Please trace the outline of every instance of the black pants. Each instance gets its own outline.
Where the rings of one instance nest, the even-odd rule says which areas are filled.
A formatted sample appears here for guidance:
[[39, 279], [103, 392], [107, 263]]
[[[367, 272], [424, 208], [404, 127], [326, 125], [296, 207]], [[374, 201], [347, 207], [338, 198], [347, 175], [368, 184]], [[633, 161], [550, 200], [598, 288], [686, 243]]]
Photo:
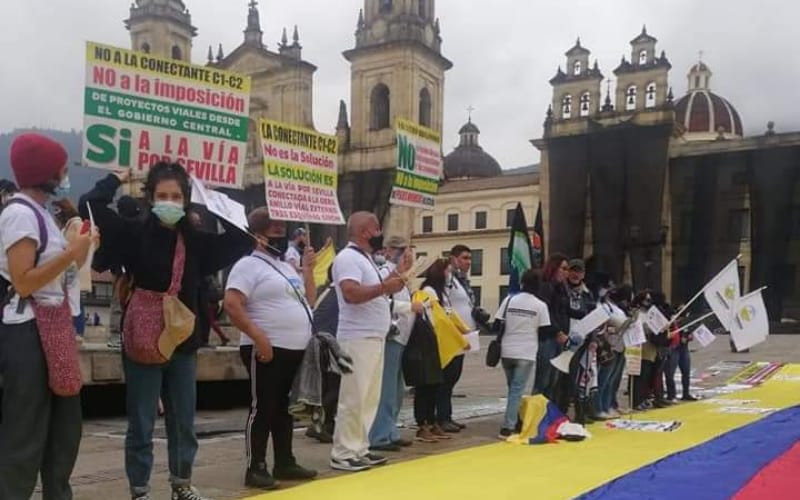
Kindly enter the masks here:
[[414, 390], [414, 415], [418, 426], [428, 425], [432, 425], [436, 423], [436, 406], [438, 393], [441, 389], [441, 384], [429, 385], [416, 386]]
[[634, 391], [633, 396], [633, 402], [634, 408], [638, 406], [651, 396], [654, 392], [653, 382], [657, 371], [657, 363], [653, 361], [642, 360], [641, 367], [641, 374], [634, 377], [633, 386]]
[[439, 423], [444, 423], [452, 421], [452, 400], [454, 387], [460, 379], [463, 370], [464, 354], [454, 358], [443, 370], [444, 382], [439, 387], [436, 398], [436, 421]]
[[253, 345], [240, 345], [239, 349], [240, 357], [248, 373], [248, 376], [251, 377], [251, 364], [253, 349], [254, 349]]
[[251, 356], [251, 406], [246, 431], [248, 464], [251, 468], [260, 463], [266, 463], [266, 450], [269, 437], [272, 436], [276, 467], [287, 466], [294, 464], [292, 449], [293, 419], [288, 410], [290, 393], [295, 376], [304, 356], [304, 350], [290, 350], [273, 347], [273, 358], [268, 364], [256, 361], [255, 356]]
[[335, 427], [335, 421], [338, 405], [339, 393], [341, 378], [339, 374], [324, 371], [322, 375], [322, 403], [324, 414], [324, 430], [332, 435]]
[[3, 379], [4, 389], [2, 401], [3, 420], [0, 424], [0, 500], [28, 500], [33, 494], [38, 477], [41, 473], [44, 500], [70, 500], [72, 496], [69, 480], [77, 457], [81, 436], [82, 416], [79, 396], [65, 398], [56, 396], [49, 390], [47, 368], [35, 323], [31, 321], [20, 325], [0, 325], [0, 373]]

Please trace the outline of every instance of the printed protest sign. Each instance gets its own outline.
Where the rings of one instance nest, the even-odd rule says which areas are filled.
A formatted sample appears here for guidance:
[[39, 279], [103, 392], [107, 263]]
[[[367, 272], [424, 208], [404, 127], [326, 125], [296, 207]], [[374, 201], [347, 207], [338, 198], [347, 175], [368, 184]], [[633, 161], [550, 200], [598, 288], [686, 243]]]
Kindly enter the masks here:
[[584, 338], [590, 333], [604, 325], [610, 318], [608, 311], [602, 307], [596, 307], [593, 311], [588, 314], [582, 319], [575, 324], [571, 331], [572, 334], [578, 335], [582, 338]]
[[716, 338], [710, 330], [706, 326], [701, 324], [698, 328], [693, 331], [692, 335], [698, 342], [702, 347], [706, 347], [712, 343]]
[[192, 177], [192, 189], [191, 202], [203, 205], [213, 214], [223, 219], [245, 232], [248, 232], [248, 224], [244, 205], [233, 200], [226, 195], [216, 191], [206, 189], [196, 177]]
[[631, 347], [640, 346], [646, 342], [646, 336], [641, 318], [637, 318], [637, 320], [632, 322], [623, 334], [623, 340], [626, 347]]
[[624, 353], [626, 361], [626, 374], [637, 376], [641, 375], [642, 359], [642, 347], [627, 347]]
[[143, 174], [158, 161], [178, 162], [190, 173], [208, 185], [233, 188], [242, 187], [248, 134], [250, 77], [212, 68], [94, 43], [88, 41], [84, 103], [84, 123], [83, 160], [88, 166], [109, 169], [129, 168]]
[[655, 333], [663, 332], [669, 326], [669, 321], [658, 308], [654, 304], [646, 313], [645, 322], [650, 329]]
[[340, 208], [337, 194], [338, 178], [337, 156], [338, 152], [338, 142], [335, 136], [326, 135], [313, 130], [264, 119], [260, 123], [260, 132], [263, 156], [266, 196], [269, 211], [272, 218], [280, 220], [327, 224], [344, 224], [344, 219]]
[[442, 175], [441, 137], [439, 133], [410, 121], [399, 119], [396, 124], [397, 144], [397, 168], [394, 186], [390, 198], [390, 203], [397, 205], [429, 210], [433, 210], [435, 203], [435, 196], [438, 192], [439, 181]]

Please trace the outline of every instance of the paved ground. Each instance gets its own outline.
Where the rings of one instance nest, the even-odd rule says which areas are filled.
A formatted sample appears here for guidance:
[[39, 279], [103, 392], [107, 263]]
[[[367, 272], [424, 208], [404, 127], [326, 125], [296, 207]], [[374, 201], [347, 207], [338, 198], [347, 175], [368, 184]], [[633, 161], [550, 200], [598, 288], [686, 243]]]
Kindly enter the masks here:
[[[201, 442], [194, 475], [196, 485], [205, 496], [216, 499], [237, 499], [260, 492], [243, 488], [244, 456], [242, 431], [246, 415], [246, 409], [216, 412], [200, 412], [197, 427]], [[501, 420], [499, 414], [504, 408], [505, 383], [500, 369], [489, 369], [482, 364], [483, 356], [469, 356], [463, 378], [456, 391], [459, 397], [455, 401], [456, 418], [470, 425], [467, 430], [448, 443], [434, 445], [417, 443], [406, 452], [390, 456], [395, 460], [409, 460], [436, 453], [494, 442]], [[124, 470], [123, 452], [125, 425], [124, 418], [86, 421], [84, 428], [84, 437], [73, 480], [76, 500], [116, 499], [129, 498]], [[708, 369], [722, 361], [767, 361], [800, 362], [800, 335], [774, 335], [766, 343], [745, 354], [730, 354], [726, 337], [720, 338], [709, 347], [693, 353], [693, 367], [697, 378], [706, 378], [700, 385], [722, 385], [736, 368], [736, 364], [721, 365], [722, 370]], [[295, 433], [295, 454], [303, 465], [318, 469], [324, 477], [334, 474], [328, 466], [329, 445], [321, 445], [304, 437], [301, 429]], [[155, 447], [156, 461], [151, 482], [155, 499], [169, 499], [163, 420], [159, 425]], [[403, 416], [407, 419], [409, 413], [407, 408]], [[411, 430], [403, 430], [411, 438]]]

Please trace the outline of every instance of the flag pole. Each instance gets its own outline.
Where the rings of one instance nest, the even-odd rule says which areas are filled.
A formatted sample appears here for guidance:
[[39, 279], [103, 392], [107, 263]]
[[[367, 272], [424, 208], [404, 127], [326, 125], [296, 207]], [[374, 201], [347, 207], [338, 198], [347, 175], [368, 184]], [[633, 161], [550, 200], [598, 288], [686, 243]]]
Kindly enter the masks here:
[[[702, 287], [700, 291], [687, 302], [677, 313], [673, 315], [668, 324], [658, 333], [662, 332], [668, 328], [689, 308], [691, 304], [695, 301], [704, 293], [710, 281]], [[731, 262], [735, 261], [738, 262], [741, 258], [743, 254], [738, 254], [736, 258]], [[727, 264], [730, 265], [730, 263]]]
[[685, 325], [681, 326], [677, 331], [679, 332], [684, 330], [688, 328], [689, 327], [701, 322], [706, 319], [716, 314], [712, 311], [695, 320], [690, 322]]

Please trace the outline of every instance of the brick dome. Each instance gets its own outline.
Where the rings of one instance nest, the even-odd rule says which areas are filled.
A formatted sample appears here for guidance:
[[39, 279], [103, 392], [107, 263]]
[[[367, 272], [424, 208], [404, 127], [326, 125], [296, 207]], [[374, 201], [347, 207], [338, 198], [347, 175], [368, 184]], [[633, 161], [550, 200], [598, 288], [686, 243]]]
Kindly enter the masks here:
[[712, 73], [705, 63], [700, 62], [691, 68], [688, 75], [689, 84], [687, 94], [678, 100], [675, 105], [676, 121], [683, 132], [683, 137], [688, 140], [714, 140], [718, 138], [739, 138], [743, 136], [742, 122], [739, 114], [733, 105], [726, 99], [710, 91], [709, 83]]

